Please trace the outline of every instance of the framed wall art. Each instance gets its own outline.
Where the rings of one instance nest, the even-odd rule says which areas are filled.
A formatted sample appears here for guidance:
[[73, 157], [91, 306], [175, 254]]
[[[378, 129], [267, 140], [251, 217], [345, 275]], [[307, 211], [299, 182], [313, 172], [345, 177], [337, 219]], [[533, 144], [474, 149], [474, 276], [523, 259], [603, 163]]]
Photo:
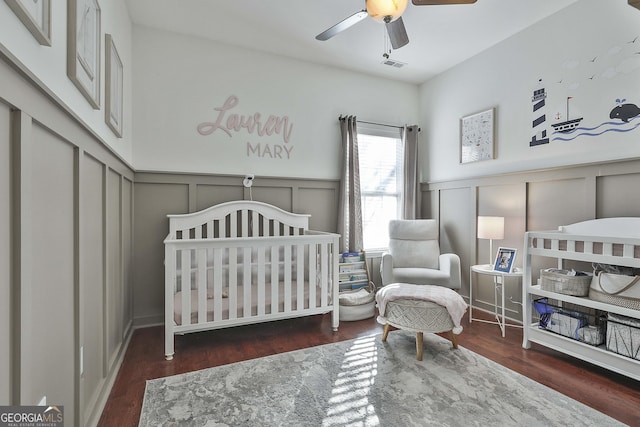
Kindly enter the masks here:
[[499, 247], [494, 264], [494, 270], [509, 273], [513, 272], [514, 261], [518, 250], [513, 248]]
[[122, 127], [123, 111], [123, 65], [113, 40], [112, 34], [105, 34], [105, 50], [106, 54], [105, 63], [105, 121], [111, 129], [118, 137], [122, 137], [123, 125]]
[[39, 43], [46, 46], [51, 46], [51, 0], [4, 0], [7, 4]]
[[100, 73], [101, 11], [97, 0], [68, 0], [67, 5], [68, 14], [67, 37], [68, 41], [67, 54], [67, 75], [89, 102], [94, 109], [100, 109]]
[[460, 163], [466, 163], [483, 160], [494, 159], [494, 108], [490, 109], [464, 117], [460, 121]]

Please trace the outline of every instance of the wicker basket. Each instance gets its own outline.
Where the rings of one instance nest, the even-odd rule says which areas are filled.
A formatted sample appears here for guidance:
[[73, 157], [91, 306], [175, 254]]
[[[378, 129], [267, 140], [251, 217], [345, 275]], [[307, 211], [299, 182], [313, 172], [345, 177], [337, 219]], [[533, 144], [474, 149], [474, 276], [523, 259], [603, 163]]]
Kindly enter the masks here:
[[574, 275], [569, 275], [569, 270], [551, 269], [542, 269], [540, 275], [540, 283], [541, 289], [562, 294], [576, 296], [588, 296], [592, 277], [591, 273], [578, 272]]

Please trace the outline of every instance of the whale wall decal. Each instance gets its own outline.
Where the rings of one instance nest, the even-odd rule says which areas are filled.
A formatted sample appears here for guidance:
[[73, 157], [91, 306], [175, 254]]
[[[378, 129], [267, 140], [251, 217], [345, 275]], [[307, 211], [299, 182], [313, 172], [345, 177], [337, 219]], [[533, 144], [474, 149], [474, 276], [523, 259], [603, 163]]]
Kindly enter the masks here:
[[610, 119], [619, 119], [626, 123], [629, 119], [640, 115], [640, 109], [637, 105], [628, 103], [628, 104], [619, 105], [613, 108], [610, 113]]

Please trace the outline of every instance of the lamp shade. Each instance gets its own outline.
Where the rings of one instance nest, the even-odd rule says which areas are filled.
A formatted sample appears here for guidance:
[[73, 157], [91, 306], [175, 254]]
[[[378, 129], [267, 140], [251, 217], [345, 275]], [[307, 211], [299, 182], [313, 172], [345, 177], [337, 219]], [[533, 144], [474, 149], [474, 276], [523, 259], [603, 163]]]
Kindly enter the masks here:
[[477, 237], [483, 239], [495, 239], [497, 240], [504, 239], [504, 217], [486, 216], [478, 216], [478, 220]]
[[366, 0], [366, 10], [370, 17], [379, 22], [390, 22], [395, 20], [400, 17], [407, 7], [408, 0]]

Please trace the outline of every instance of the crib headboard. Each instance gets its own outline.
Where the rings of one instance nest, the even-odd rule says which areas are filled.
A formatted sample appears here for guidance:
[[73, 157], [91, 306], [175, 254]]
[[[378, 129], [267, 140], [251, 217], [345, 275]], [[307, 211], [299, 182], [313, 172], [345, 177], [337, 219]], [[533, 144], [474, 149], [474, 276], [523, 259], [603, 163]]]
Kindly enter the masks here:
[[169, 238], [180, 240], [211, 238], [228, 238], [270, 236], [287, 236], [304, 234], [308, 230], [310, 214], [298, 214], [285, 211], [275, 206], [266, 203], [255, 201], [232, 201], [212, 206], [201, 211], [187, 214], [169, 214]]

